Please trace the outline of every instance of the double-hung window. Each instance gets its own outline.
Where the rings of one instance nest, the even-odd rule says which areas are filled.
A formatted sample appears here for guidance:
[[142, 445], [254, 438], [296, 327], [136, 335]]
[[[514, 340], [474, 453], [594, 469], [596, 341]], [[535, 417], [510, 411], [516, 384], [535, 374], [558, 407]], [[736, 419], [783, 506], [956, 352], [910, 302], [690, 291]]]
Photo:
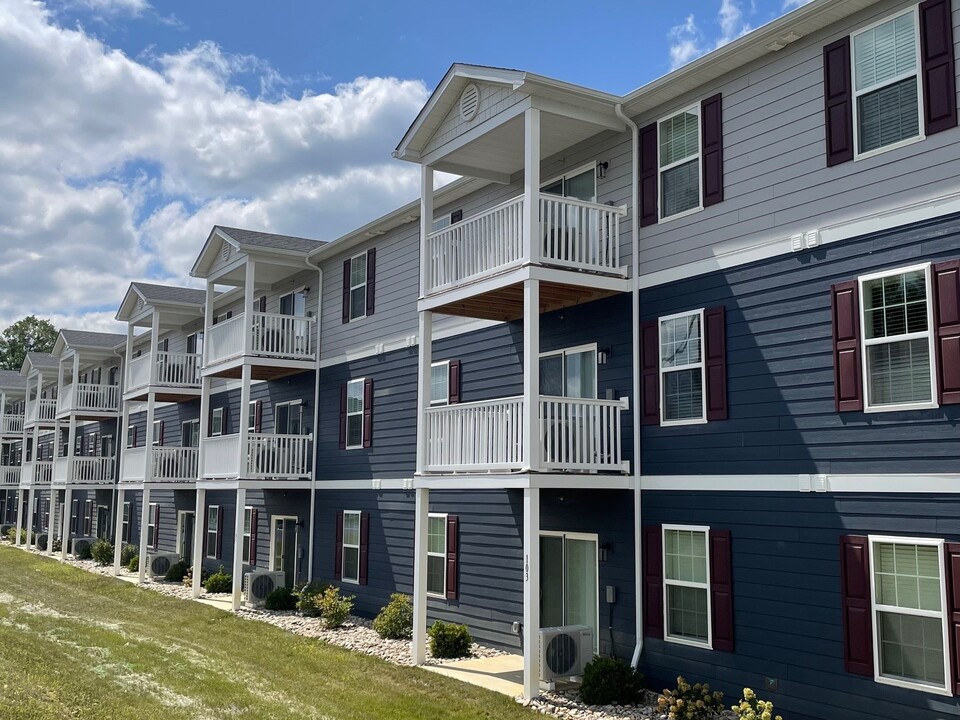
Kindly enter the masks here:
[[659, 172], [659, 207], [661, 220], [702, 209], [700, 160], [701, 156], [700, 117], [700, 106], [693, 106], [658, 122]]
[[[126, 542], [130, 542], [130, 528], [132, 509], [132, 504], [129, 502], [124, 502], [122, 509], [121, 539]], [[72, 515], [71, 520], [71, 528], [75, 528], [75, 515]]]
[[154, 420], [152, 430], [152, 444], [156, 446], [158, 445], [162, 445], [163, 433], [163, 420]]
[[947, 626], [945, 616], [946, 592], [943, 574], [943, 541], [934, 539], [919, 539], [870, 536], [870, 543], [873, 589], [875, 678], [878, 682], [906, 687], [945, 692], [950, 677]]
[[216, 558], [217, 554], [219, 529], [219, 506], [215, 505], [210, 505], [207, 509], [207, 525], [205, 554], [207, 558]]
[[706, 416], [704, 388], [703, 309], [692, 312], [659, 318], [659, 352], [661, 395], [660, 408], [662, 425], [705, 422]]
[[367, 253], [365, 252], [351, 258], [350, 262], [349, 283], [349, 320], [356, 320], [366, 316], [367, 300]]
[[211, 436], [219, 436], [224, 434], [224, 407], [219, 407], [212, 410], [212, 415], [210, 433]]
[[930, 269], [930, 265], [922, 265], [859, 277], [865, 358], [864, 373], [867, 411], [912, 409], [934, 407], [936, 403], [935, 378], [932, 362], [934, 356]]
[[360, 561], [360, 535], [361, 513], [357, 511], [344, 511], [343, 516], [342, 574], [342, 580], [355, 583], [359, 583]]
[[431, 364], [431, 386], [430, 406], [437, 406], [446, 405], [449, 403], [450, 387], [450, 364], [448, 360]]
[[256, 432], [256, 417], [257, 401], [250, 401], [248, 404], [247, 428], [249, 432]]
[[364, 385], [364, 379], [357, 379], [347, 382], [346, 433], [346, 449], [359, 448], [363, 446]]
[[247, 505], [244, 509], [243, 534], [242, 551], [242, 562], [249, 565], [251, 554], [252, 522], [253, 508]]
[[665, 639], [675, 642], [708, 647], [712, 647], [708, 537], [709, 527], [663, 525], [664, 570]]
[[158, 511], [159, 505], [156, 503], [149, 503], [148, 512], [148, 543], [153, 549], [157, 549], [159, 542], [159, 538], [157, 530]]
[[852, 34], [852, 63], [854, 98], [856, 152], [858, 157], [922, 137], [921, 94], [919, 67], [919, 29], [916, 7]]
[[283, 403], [278, 403], [275, 407], [274, 411], [275, 415], [275, 432], [278, 434], [301, 435], [303, 433], [302, 410], [303, 406], [300, 400]]
[[430, 514], [428, 518], [427, 563], [427, 594], [446, 598], [447, 581], [446, 574], [447, 564], [446, 560], [447, 542], [447, 514]]
[[200, 429], [199, 420], [191, 420], [189, 421], [184, 421], [181, 426], [181, 446], [187, 448], [192, 448], [199, 447]]

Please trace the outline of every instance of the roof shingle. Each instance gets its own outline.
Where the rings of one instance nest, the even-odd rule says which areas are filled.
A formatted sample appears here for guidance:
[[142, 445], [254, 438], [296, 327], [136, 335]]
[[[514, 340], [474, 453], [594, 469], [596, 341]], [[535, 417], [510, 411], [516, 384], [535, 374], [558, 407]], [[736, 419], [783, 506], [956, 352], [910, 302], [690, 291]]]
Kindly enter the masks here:
[[242, 245], [254, 246], [269, 249], [309, 253], [326, 243], [321, 241], [291, 236], [267, 233], [217, 225], [217, 228]]

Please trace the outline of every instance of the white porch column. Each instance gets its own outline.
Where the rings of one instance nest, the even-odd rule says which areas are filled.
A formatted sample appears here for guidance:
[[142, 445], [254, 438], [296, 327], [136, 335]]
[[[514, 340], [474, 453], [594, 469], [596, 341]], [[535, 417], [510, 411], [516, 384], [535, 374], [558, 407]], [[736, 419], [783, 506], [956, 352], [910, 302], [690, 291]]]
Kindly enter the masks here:
[[418, 365], [419, 369], [417, 403], [417, 439], [416, 474], [421, 475], [426, 471], [427, 467], [429, 441], [427, 430], [426, 411], [430, 406], [432, 353], [432, 311], [419, 312], [419, 328]]
[[539, 216], [541, 128], [540, 109], [530, 108], [524, 112], [524, 163], [523, 252], [524, 260], [531, 263], [538, 263], [542, 254], [539, 239]]
[[539, 472], [541, 461], [541, 447], [539, 411], [539, 359], [540, 349], [539, 280], [529, 279], [524, 281], [523, 356], [524, 388], [523, 433], [524, 465], [532, 472]]
[[149, 391], [147, 400], [146, 425], [144, 434], [145, 438], [144, 466], [143, 472], [144, 484], [152, 482], [153, 459], [154, 445], [154, 426], [156, 405], [155, 394]]
[[15, 546], [19, 547], [22, 545], [21, 538], [21, 531], [24, 525], [24, 513], [23, 488], [21, 487], [16, 494], [17, 510], [16, 524], [17, 528], [15, 539]]
[[428, 247], [428, 236], [432, 229], [434, 210], [434, 181], [433, 168], [425, 164], [421, 168], [421, 202], [420, 225], [420, 297], [424, 296], [432, 283], [432, 279], [430, 275], [430, 255]]
[[255, 260], [248, 258], [246, 262], [245, 271], [244, 300], [243, 328], [243, 351], [244, 355], [248, 355], [252, 353], [252, 332], [253, 322], [252, 317], [254, 296], [255, 292]]
[[149, 386], [155, 386], [157, 382], [157, 372], [159, 356], [158, 357], [159, 347], [159, 312], [153, 307], [151, 317], [151, 337], [149, 351], [150, 364], [149, 373]]
[[210, 413], [210, 402], [212, 379], [208, 376], [201, 377], [201, 393], [200, 404], [198, 462], [198, 480], [204, 478], [206, 446], [209, 433]]
[[415, 492], [414, 559], [413, 598], [413, 635], [411, 645], [411, 658], [416, 665], [422, 665], [426, 662], [427, 614], [427, 563], [429, 500], [429, 488], [417, 488]]
[[201, 356], [201, 363], [204, 368], [207, 365], [208, 351], [208, 344], [206, 336], [213, 324], [214, 315], [215, 283], [209, 280], [206, 283], [206, 291], [204, 309], [204, 328], [202, 349]]
[[145, 582], [148, 531], [150, 508], [150, 490], [148, 486], [144, 485], [142, 496], [141, 518], [139, 538], [139, 583]]
[[[133, 350], [134, 328], [133, 324], [128, 324], [127, 329], [126, 345], [125, 354], [123, 360], [123, 368], [121, 380], [121, 387], [123, 391], [129, 389], [127, 382], [129, 365], [133, 358]], [[121, 392], [121, 399], [124, 393]]]
[[[73, 356], [73, 373], [72, 382], [73, 386], [72, 403], [72, 407], [67, 409], [78, 408], [80, 404], [79, 381], [79, 375], [80, 359], [78, 351], [74, 351]], [[62, 385], [58, 385], [58, 393], [62, 389]], [[73, 419], [71, 416], [71, 423]]]
[[523, 585], [523, 645], [524, 669], [523, 673], [524, 699], [531, 699], [539, 695], [539, 645], [540, 611], [540, 488], [525, 488], [523, 503], [523, 536], [524, 552]]
[[249, 475], [249, 464], [251, 460], [247, 449], [250, 431], [249, 426], [249, 409], [251, 393], [252, 369], [251, 365], [243, 364], [241, 375], [242, 380], [240, 406], [239, 449], [240, 456], [239, 461], [239, 477], [243, 478]]
[[196, 503], [194, 521], [194, 535], [193, 550], [192, 597], [197, 599], [200, 595], [203, 558], [205, 554], [204, 539], [204, 531], [206, 519], [205, 494], [205, 489], [199, 487], [196, 491]]
[[[34, 539], [33, 527], [34, 505], [36, 500], [34, 487], [31, 485], [28, 492], [26, 527], [26, 548], [30, 548]], [[36, 450], [34, 450], [34, 458], [36, 455]]]
[[119, 487], [117, 490], [116, 511], [114, 541], [115, 548], [113, 570], [113, 575], [118, 576], [120, 569], [122, 549], [124, 544], [125, 539], [123, 536], [123, 511], [125, 496], [125, 491], [123, 487]]
[[246, 491], [242, 487], [237, 490], [236, 500], [235, 527], [233, 557], [233, 568], [232, 573], [233, 577], [232, 600], [233, 610], [241, 608], [242, 593], [243, 571], [242, 549]]
[[[72, 512], [73, 489], [71, 485], [67, 485], [65, 491], [63, 510], [61, 520], [61, 546], [60, 557], [65, 560], [68, 552], [70, 539], [70, 519]], [[52, 533], [51, 535], [51, 546], [52, 544]]]

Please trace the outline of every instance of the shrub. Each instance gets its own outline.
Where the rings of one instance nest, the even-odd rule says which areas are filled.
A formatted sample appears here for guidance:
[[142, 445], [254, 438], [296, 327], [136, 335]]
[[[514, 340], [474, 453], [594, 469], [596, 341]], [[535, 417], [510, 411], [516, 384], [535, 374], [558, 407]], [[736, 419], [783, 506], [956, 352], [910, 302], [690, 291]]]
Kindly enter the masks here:
[[164, 581], [169, 582], [174, 582], [181, 583], [183, 580], [190, 567], [184, 562], [179, 560], [179, 562], [172, 564], [164, 576]]
[[783, 720], [780, 715], [773, 715], [774, 708], [772, 702], [760, 700], [751, 688], [744, 688], [742, 698], [738, 704], [731, 707], [736, 717], [740, 720]]
[[472, 642], [472, 637], [466, 625], [445, 622], [438, 620], [428, 630], [430, 651], [435, 658], [456, 658], [468, 656]]
[[644, 690], [643, 675], [619, 658], [603, 657], [598, 656], [585, 666], [580, 691], [581, 700], [588, 705], [605, 705], [614, 704], [623, 705], [637, 703], [643, 696]]
[[[193, 568], [189, 566], [182, 580], [182, 584], [187, 587], [192, 587], [193, 575]], [[204, 586], [209, 578], [210, 574], [205, 568], [201, 568], [201, 586]], [[232, 583], [231, 585], [231, 591], [232, 589]]]
[[60, 553], [62, 549], [62, 542], [61, 538], [55, 538], [52, 542], [51, 552], [56, 553]]
[[314, 581], [301, 586], [295, 591], [296, 599], [296, 609], [303, 615], [307, 617], [322, 617], [322, 599], [325, 591], [331, 587], [329, 584]]
[[658, 707], [661, 713], [665, 713], [669, 720], [700, 720], [714, 715], [722, 709], [722, 703], [723, 693], [717, 692], [710, 694], [709, 685], [698, 683], [692, 686], [680, 675], [677, 679], [677, 688], [673, 690], [665, 689], [658, 699]]
[[133, 557], [139, 559], [139, 550], [137, 546], [129, 543], [124, 543], [121, 548], [121, 554], [120, 561], [122, 566], [127, 567], [131, 565]]
[[139, 554], [134, 554], [129, 560], [126, 565], [127, 570], [131, 572], [139, 572]]
[[[13, 526], [8, 529], [6, 536], [8, 541], [12, 543], [16, 543], [18, 532], [17, 526]], [[25, 544], [27, 535], [26, 530], [22, 528], [19, 529], [20, 542]]]
[[380, 637], [387, 639], [408, 639], [412, 638], [413, 620], [413, 610], [410, 597], [400, 593], [395, 593], [391, 595], [390, 601], [380, 612], [373, 621], [373, 627]]
[[331, 629], [340, 627], [344, 624], [352, 609], [355, 596], [341, 595], [339, 588], [331, 586], [326, 588], [320, 596], [318, 602], [324, 627]]
[[276, 588], [269, 593], [265, 600], [265, 609], [272, 611], [287, 611], [297, 609], [297, 598], [293, 591], [285, 586], [281, 586]]
[[113, 562], [114, 554], [114, 546], [110, 541], [101, 538], [94, 541], [90, 547], [90, 556], [98, 565], [103, 566], [109, 565]]
[[203, 584], [204, 589], [210, 593], [225, 593], [232, 592], [233, 580], [231, 574], [226, 572], [222, 564], [218, 571], [210, 575]]
[[80, 560], [89, 560], [93, 558], [92, 552], [94, 544], [88, 543], [85, 542], [78, 550], [75, 554], [75, 559]]

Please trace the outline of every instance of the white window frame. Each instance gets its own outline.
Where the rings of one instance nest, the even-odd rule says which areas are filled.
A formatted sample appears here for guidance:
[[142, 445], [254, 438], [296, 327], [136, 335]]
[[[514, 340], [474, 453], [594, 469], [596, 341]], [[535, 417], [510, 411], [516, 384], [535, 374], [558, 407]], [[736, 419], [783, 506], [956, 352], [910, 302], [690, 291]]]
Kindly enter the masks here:
[[[156, 535], [156, 521], [155, 523], [157, 508], [159, 507], [159, 503], [152, 502], [148, 504], [148, 522], [147, 526], [148, 540], [148, 546], [154, 549], [159, 548], [159, 539]], [[157, 543], [152, 542], [156, 536]]]
[[[211, 417], [210, 437], [223, 436], [224, 422], [224, 408], [222, 407], [212, 408]], [[219, 429], [215, 430], [216, 429], [219, 424]]]
[[232, 310], [230, 311], [224, 311], [218, 314], [214, 314], [215, 320], [214, 324], [217, 325], [225, 322], [228, 320], [232, 319]]
[[[200, 434], [199, 431], [199, 420], [200, 419], [181, 421], [181, 447], [198, 447]], [[183, 443], [184, 439], [188, 437], [188, 433], [192, 437], [194, 430], [194, 426], [196, 429], [197, 445], [190, 444], [185, 446]]]
[[[901, 268], [887, 270], [858, 277], [860, 338], [863, 350], [861, 359], [862, 389], [865, 413], [874, 413], [939, 408], [937, 390], [938, 374], [936, 354], [932, 295], [934, 291], [931, 262]], [[870, 404], [868, 350], [870, 346], [888, 344], [924, 338], [928, 338], [928, 349], [930, 377], [930, 401], [898, 404], [874, 405]], [[903, 334], [898, 336], [867, 339], [864, 294], [864, 286], [868, 282], [886, 277], [904, 274], [921, 270], [925, 274], [927, 314], [927, 328], [925, 332]]]
[[[363, 416], [365, 409], [364, 396], [365, 382], [366, 378], [351, 379], [347, 383], [347, 402], [346, 413], [344, 421], [346, 425], [344, 429], [345, 433], [345, 449], [362, 449], [364, 440]], [[351, 413], [349, 407], [350, 385], [359, 384], [361, 391], [361, 410]], [[360, 416], [360, 439], [359, 444], [351, 445], [350, 442], [349, 432], [350, 416]]]
[[187, 510], [179, 510], [177, 513], [177, 524], [176, 551], [181, 557], [184, 553], [185, 548], [183, 542], [183, 526], [186, 516], [191, 515], [195, 516], [195, 512]]
[[256, 412], [257, 400], [251, 400], [248, 402], [247, 425], [248, 432], [255, 432], [256, 424]]
[[[269, 550], [270, 556], [268, 566], [268, 571], [282, 571], [282, 568], [277, 568], [275, 563], [276, 545], [276, 526], [279, 521], [293, 521], [295, 525], [300, 522], [299, 517], [290, 515], [272, 515], [270, 518], [270, 543]], [[300, 531], [294, 533], [295, 541], [292, 549], [294, 560], [294, 583], [296, 583], [300, 576], [299, 561], [298, 557], [300, 541]]]
[[[657, 195], [658, 223], [670, 222], [700, 212], [704, 209], [703, 200], [703, 143], [702, 112], [700, 103], [677, 110], [662, 117], [656, 121], [657, 138]], [[662, 174], [668, 170], [691, 161], [694, 157], [688, 156], [667, 166], [661, 166], [660, 158], [661, 140], [661, 123], [685, 113], [691, 113], [697, 117], [698, 139], [698, 151], [696, 157], [698, 164], [698, 189], [699, 201], [697, 206], [684, 211], [667, 216], [663, 216], [662, 179]]]
[[[450, 390], [450, 360], [440, 361], [431, 364], [431, 382], [430, 386], [431, 390], [430, 403], [429, 402], [430, 407], [445, 406], [449, 404]], [[432, 374], [434, 369], [442, 366], [445, 368], [446, 376], [446, 393], [442, 399], [434, 399], [432, 396], [433, 385], [432, 380]]]
[[[947, 619], [947, 590], [945, 574], [944, 549], [944, 539], [872, 535], [868, 535], [869, 551], [871, 617], [874, 673], [874, 682], [941, 695], [952, 696], [950, 689], [951, 681], [949, 630]], [[878, 612], [883, 612], [924, 617], [939, 617], [941, 621], [944, 665], [944, 686], [940, 687], [920, 682], [882, 675], [880, 669]], [[876, 603], [875, 544], [900, 544], [937, 547], [941, 595], [941, 610], [938, 612], [884, 605]]]
[[[707, 388], [705, 368], [705, 343], [704, 308], [673, 314], [667, 316], [659, 317], [657, 321], [658, 377], [659, 417], [661, 426], [677, 426], [701, 424], [707, 423]], [[700, 328], [700, 362], [681, 366], [675, 366], [665, 369], [663, 364], [662, 347], [662, 327], [664, 322], [691, 316], [699, 314]], [[701, 375], [701, 417], [677, 420], [669, 420], [665, 418], [665, 407], [664, 378], [665, 374], [675, 372], [700, 368]]]
[[[350, 257], [350, 285], [348, 289], [348, 312], [349, 322], [359, 321], [367, 317], [366, 311], [369, 275], [368, 274], [368, 252], [364, 251]], [[353, 317], [353, 304], [352, 299], [354, 290], [358, 289], [364, 287], [364, 301], [363, 314]], [[364, 282], [353, 285], [352, 270], [354, 260], [363, 257], [364, 275]]]
[[[663, 571], [663, 599], [664, 641], [673, 643], [713, 650], [713, 630], [711, 580], [711, 567], [710, 526], [663, 524], [661, 528], [661, 560]], [[706, 590], [707, 604], [707, 618], [708, 638], [706, 643], [670, 634], [669, 610], [667, 589], [669, 585], [681, 587], [688, 587]], [[707, 578], [706, 583], [700, 583], [668, 579], [667, 574], [666, 547], [666, 531], [678, 531], [701, 532], [705, 535], [706, 570]]]
[[276, 434], [291, 434], [289, 433], [280, 433], [277, 425], [277, 421], [279, 414], [278, 409], [282, 407], [288, 408], [288, 423], [292, 413], [295, 408], [299, 410], [300, 420], [299, 418], [300, 430], [300, 436], [305, 435], [304, 431], [303, 410], [303, 403], [302, 398], [275, 404], [273, 409], [274, 417], [274, 429]]
[[[343, 514], [344, 518], [344, 539], [342, 543], [341, 562], [341, 578], [343, 582], [354, 584], [359, 584], [360, 570], [360, 549], [362, 513], [359, 511], [345, 510]], [[348, 515], [357, 517], [357, 544], [347, 544], [345, 531], [346, 523], [346, 519]], [[357, 574], [356, 578], [351, 578], [346, 575], [346, 552], [347, 548], [356, 549], [357, 555]]]
[[163, 420], [154, 420], [152, 426], [151, 446], [160, 446], [160, 436], [163, 424]]
[[204, 332], [201, 329], [187, 335], [186, 339], [185, 352], [190, 343], [190, 338], [193, 338], [193, 344], [195, 349], [194, 354], [202, 356], [202, 346]]
[[[294, 314], [289, 315], [285, 315], [285, 317], [301, 318], [308, 316], [308, 312], [306, 307], [308, 294], [306, 285], [301, 285], [279, 296], [277, 313], [280, 314], [280, 308], [282, 308], [284, 298], [293, 296], [292, 303]], [[304, 315], [300, 316], [295, 314], [296, 307], [295, 298], [296, 294], [302, 294], [304, 297]]]
[[246, 564], [250, 564], [251, 550], [253, 510], [253, 506], [244, 506], [244, 516], [242, 532], [242, 543], [241, 555], [242, 563]]
[[[447, 566], [447, 555], [446, 550], [448, 542], [447, 534], [448, 530], [448, 513], [428, 513], [428, 538], [424, 539], [427, 549], [427, 557], [441, 557], [443, 560], [443, 589], [441, 593], [432, 592], [427, 589], [426, 594], [429, 597], [445, 599], [448, 587]], [[444, 531], [444, 549], [443, 553], [435, 553], [429, 551], [429, 518], [442, 518]]]
[[[540, 530], [539, 537], [556, 537], [574, 540], [593, 542], [595, 551], [594, 558], [595, 580], [593, 590], [597, 600], [595, 604], [596, 608], [595, 626], [598, 630], [594, 637], [594, 653], [599, 655], [600, 603], [600, 597], [599, 593], [600, 581], [599, 552], [600, 545], [599, 536], [594, 533], [566, 532], [562, 531], [546, 531]], [[563, 600], [564, 616], [566, 619], [566, 589], [564, 585], [564, 595]], [[564, 554], [567, 551], [564, 546]]]
[[[599, 374], [598, 349], [598, 344], [595, 342], [553, 350], [540, 352], [539, 359], [541, 361], [549, 357], [560, 356], [563, 363], [563, 375], [564, 385], [566, 382], [567, 356], [588, 353], [592, 353], [597, 370], [595, 373], [595, 381], [591, 396], [586, 399], [598, 399]], [[569, 397], [567, 396], [558, 396], [561, 397]]]
[[[850, 62], [852, 101], [852, 118], [854, 142], [854, 160], [858, 161], [924, 140], [925, 136], [925, 126], [923, 106], [923, 95], [921, 41], [919, 25], [918, 6], [915, 5], [902, 11], [891, 14], [852, 33], [850, 37]], [[862, 153], [860, 147], [858, 99], [862, 96], [902, 81], [915, 75], [917, 82], [918, 135]], [[855, 41], [856, 37], [905, 14], [912, 14], [915, 35], [916, 63], [914, 72], [901, 75], [866, 89], [858, 90], [856, 86], [856, 58]]]
[[[218, 522], [215, 530], [211, 529], [212, 524], [211, 520], [218, 521], [219, 515], [219, 505], [207, 505], [206, 529], [204, 536], [203, 556], [208, 559], [216, 559], [216, 550], [218, 542], [218, 537], [221, 530]], [[212, 555], [209, 551], [211, 534], [214, 539], [214, 546]]]
[[[559, 181], [564, 181], [568, 178], [574, 177], [591, 171], [594, 184], [594, 199], [589, 202], [598, 203], [598, 190], [596, 173], [597, 161], [591, 161], [580, 166], [552, 177], [545, 181], [541, 182], [540, 191], [542, 194], [544, 188]], [[572, 196], [562, 195], [557, 195], [556, 197], [578, 200]]]

